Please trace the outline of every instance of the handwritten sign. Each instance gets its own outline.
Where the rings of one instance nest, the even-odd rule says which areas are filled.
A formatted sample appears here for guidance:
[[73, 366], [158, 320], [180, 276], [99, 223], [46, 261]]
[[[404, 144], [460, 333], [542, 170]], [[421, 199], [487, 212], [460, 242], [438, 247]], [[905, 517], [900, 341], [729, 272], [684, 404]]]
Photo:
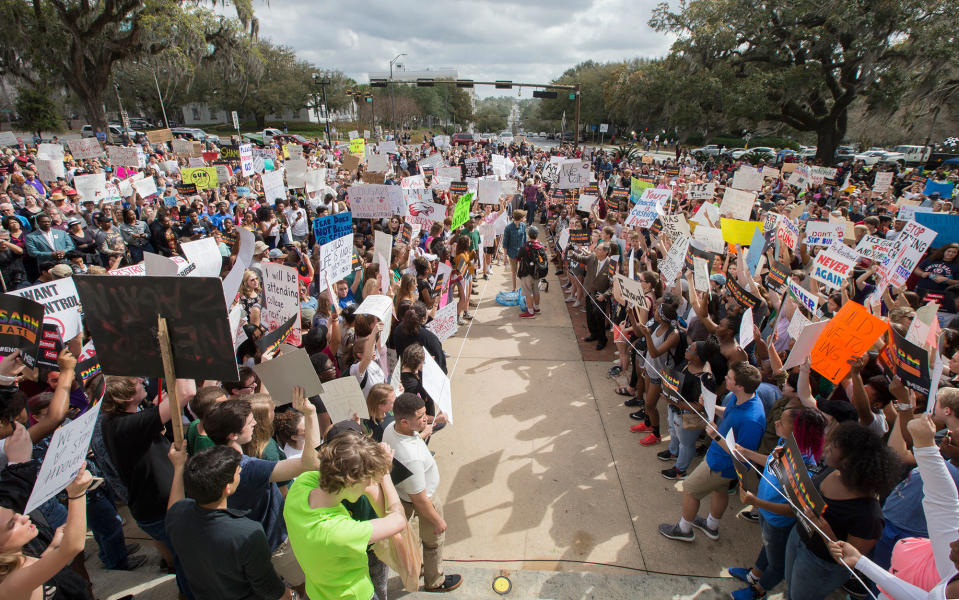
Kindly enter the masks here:
[[183, 181], [187, 183], [192, 183], [196, 185], [197, 189], [216, 189], [218, 182], [218, 175], [215, 167], [198, 167], [196, 168], [185, 168], [181, 170], [181, 176]]
[[296, 317], [293, 328], [285, 341], [295, 346], [299, 346], [301, 342], [300, 308], [299, 293], [299, 280], [297, 270], [293, 267], [275, 263], [264, 262], [260, 265], [263, 275], [265, 305], [263, 313], [263, 321], [270, 331], [275, 330], [292, 317]]
[[845, 224], [823, 221], [811, 221], [806, 224], [806, 235], [805, 242], [807, 246], [831, 246], [835, 240], [842, 241], [845, 233]]
[[825, 251], [819, 253], [816, 257], [811, 275], [813, 279], [820, 282], [833, 289], [838, 289], [851, 274], [854, 266], [859, 259], [859, 255], [841, 241], [836, 241]]
[[67, 142], [71, 153], [75, 159], [91, 159], [103, 156], [104, 152], [98, 140], [94, 137], [71, 140]]
[[442, 341], [456, 334], [458, 330], [457, 317], [457, 304], [452, 301], [437, 311], [433, 320], [426, 324], [425, 328], [431, 331]]
[[752, 192], [735, 189], [730, 187], [725, 190], [722, 202], [720, 206], [720, 213], [742, 221], [748, 221], [750, 217], [756, 198], [756, 194]]
[[469, 220], [469, 211], [473, 196], [472, 192], [462, 196], [457, 202], [455, 206], [451, 221], [451, 230], [454, 231]]
[[326, 286], [340, 281], [351, 272], [353, 249], [353, 234], [350, 233], [321, 245], [320, 249], [319, 264], [322, 285]]
[[[368, 185], [355, 185], [349, 188], [348, 198], [352, 213], [354, 218], [371, 218], [375, 219], [388, 218], [393, 214], [392, 205], [390, 200], [391, 194], [390, 188], [396, 186], [379, 185], [372, 184]], [[401, 193], [397, 187], [397, 193]]]
[[937, 235], [937, 232], [914, 221], [909, 221], [902, 229], [890, 249], [880, 263], [878, 273], [882, 281], [892, 286], [899, 287], [903, 285], [917, 265], [923, 255]]
[[348, 212], [343, 212], [314, 219], [313, 225], [314, 236], [317, 244], [322, 245], [339, 238], [352, 233], [352, 213]]
[[560, 163], [559, 175], [557, 185], [558, 189], [571, 189], [584, 187], [589, 183], [590, 163], [586, 161], [574, 160], [568, 160]]
[[883, 333], [889, 329], [887, 323], [874, 316], [860, 304], [848, 300], [830, 321], [811, 350], [811, 365], [814, 370], [836, 385], [848, 374], [849, 368], [848, 359], [863, 355]]
[[744, 166], [735, 172], [732, 183], [732, 188], [738, 190], [757, 191], [762, 188], [763, 180], [763, 176], [762, 172], [751, 166]]
[[708, 200], [713, 198], [715, 192], [716, 182], [709, 182], [707, 183], [692, 183], [687, 185], [686, 192], [687, 198], [694, 200]]

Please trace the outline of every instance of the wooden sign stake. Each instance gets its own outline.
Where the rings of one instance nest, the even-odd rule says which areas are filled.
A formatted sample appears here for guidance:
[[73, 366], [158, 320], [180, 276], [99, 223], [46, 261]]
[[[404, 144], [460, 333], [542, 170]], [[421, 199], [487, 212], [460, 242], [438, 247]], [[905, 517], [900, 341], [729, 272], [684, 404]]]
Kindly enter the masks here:
[[168, 401], [172, 404], [170, 413], [174, 436], [174, 441], [177, 446], [184, 440], [181, 408], [176, 388], [176, 376], [173, 362], [172, 351], [169, 334], [165, 317], [158, 316], [158, 338], [163, 366], [165, 383], [168, 396]]

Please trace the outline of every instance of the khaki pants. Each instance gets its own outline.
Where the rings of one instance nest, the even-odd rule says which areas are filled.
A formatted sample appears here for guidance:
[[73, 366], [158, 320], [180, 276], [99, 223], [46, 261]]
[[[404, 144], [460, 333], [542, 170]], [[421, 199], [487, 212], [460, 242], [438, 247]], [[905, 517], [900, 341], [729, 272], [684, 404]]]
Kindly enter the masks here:
[[[427, 519], [416, 513], [414, 505], [406, 501], [402, 501], [406, 516], [409, 520], [415, 512], [419, 523], [419, 533], [423, 549], [424, 584], [426, 588], [433, 588], [441, 586], [445, 579], [443, 568], [443, 549], [445, 538], [445, 532], [438, 535], [435, 534], [434, 525]], [[435, 494], [431, 499], [435, 510], [442, 518], [443, 514], [442, 504]]]
[[287, 538], [272, 554], [271, 561], [275, 571], [289, 586], [295, 587], [303, 585], [305, 581], [305, 575], [292, 550], [289, 540]]

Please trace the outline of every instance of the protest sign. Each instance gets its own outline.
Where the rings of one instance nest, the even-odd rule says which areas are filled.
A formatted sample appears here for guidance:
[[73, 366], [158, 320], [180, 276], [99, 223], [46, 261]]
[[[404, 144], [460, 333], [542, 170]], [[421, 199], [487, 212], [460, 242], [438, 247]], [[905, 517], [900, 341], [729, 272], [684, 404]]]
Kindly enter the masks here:
[[799, 164], [794, 169], [787, 180], [787, 184], [795, 186], [803, 190], [810, 184], [812, 178], [810, 168], [804, 164]]
[[930, 196], [935, 193], [939, 193], [942, 199], [952, 199], [954, 194], [955, 183], [951, 181], [935, 181], [930, 177], [926, 182], [922, 192], [923, 195]]
[[915, 215], [919, 213], [933, 213], [933, 206], [923, 206], [908, 204], [902, 204], [899, 208], [896, 218], [897, 221], [902, 221], [907, 222], [911, 220], [915, 220]]
[[790, 275], [791, 271], [788, 265], [774, 260], [768, 266], [769, 271], [767, 275], [766, 282], [767, 287], [780, 294], [786, 289], [786, 282]]
[[62, 159], [38, 159], [35, 163], [38, 178], [44, 182], [52, 182], [57, 179], [65, 176], [64, 164]]
[[425, 328], [431, 331], [442, 341], [456, 334], [458, 330], [457, 317], [457, 307], [456, 303], [450, 302], [437, 311], [432, 321], [426, 324]]
[[295, 189], [306, 188], [307, 160], [300, 158], [298, 159], [290, 159], [285, 162], [286, 170], [286, 185], [288, 189]]
[[839, 289], [844, 281], [852, 274], [852, 269], [859, 259], [859, 255], [841, 241], [835, 241], [828, 249], [819, 253], [815, 259], [811, 276], [815, 280], [820, 282], [833, 289]]
[[808, 358], [813, 347], [829, 323], [829, 321], [820, 321], [807, 324], [799, 333], [798, 338], [794, 337], [795, 343], [783, 366], [784, 369], [790, 369], [800, 365]]
[[[421, 201], [409, 202], [408, 209], [411, 223], [420, 225], [428, 228], [433, 222], [442, 222], [446, 216], [446, 206], [442, 204], [436, 203], [424, 199]], [[432, 197], [430, 193], [426, 197]]]
[[384, 154], [373, 154], [368, 158], [367, 165], [367, 171], [372, 172], [385, 173], [388, 169], [388, 157]]
[[393, 213], [390, 198], [390, 186], [370, 184], [372, 185], [355, 185], [349, 188], [348, 198], [353, 218], [389, 218]]
[[498, 205], [501, 192], [501, 181], [482, 179], [478, 181], [478, 202], [481, 204], [493, 204]]
[[756, 191], [761, 190], [763, 183], [763, 176], [762, 172], [751, 166], [743, 166], [735, 172], [731, 187], [737, 190]]
[[367, 314], [375, 316], [383, 323], [383, 329], [380, 335], [380, 339], [383, 346], [385, 346], [391, 329], [393, 308], [392, 298], [385, 295], [369, 295], [364, 298], [362, 303], [356, 309], [355, 314]]
[[181, 243], [181, 248], [185, 257], [190, 262], [197, 266], [189, 275], [195, 277], [219, 277], [222, 268], [223, 260], [218, 246], [215, 239], [210, 237], [192, 241]]
[[39, 507], [55, 496], [72, 482], [84, 464], [89, 448], [91, 439], [99, 414], [102, 403], [97, 403], [84, 414], [54, 431], [29, 498], [23, 511], [25, 515]]
[[384, 154], [388, 153], [398, 154], [398, 150], [397, 145], [395, 141], [382, 141], [377, 145], [378, 151]]
[[[421, 169], [431, 169], [435, 170], [446, 165], [446, 164], [441, 153], [434, 153], [418, 161], [418, 165]], [[477, 158], [475, 162], [479, 162]]]
[[890, 189], [894, 173], [890, 171], [885, 172], [876, 172], [874, 182], [872, 188], [873, 192], [880, 193], [884, 193]]
[[393, 237], [388, 233], [378, 231], [374, 231], [374, 258], [385, 257], [387, 266], [388, 266], [392, 257]]
[[339, 238], [352, 233], [352, 213], [348, 212], [343, 212], [314, 219], [313, 226], [314, 236], [317, 244], [322, 245]]
[[148, 130], [144, 132], [150, 144], [154, 145], [167, 142], [172, 142], [174, 139], [171, 129], [165, 128], [164, 129]]
[[671, 285], [679, 275], [685, 263], [685, 258], [689, 245], [689, 237], [684, 236], [675, 242], [669, 249], [664, 260], [659, 263], [660, 271], [666, 285]]
[[276, 200], [285, 200], [287, 195], [287, 188], [284, 182], [285, 169], [281, 169], [270, 172], [264, 172], [261, 177], [264, 193], [268, 203], [274, 204]]
[[158, 316], [165, 317], [170, 335], [174, 369], [179, 377], [235, 381], [238, 376], [231, 332], [223, 299], [224, 288], [218, 278], [76, 276], [74, 280], [83, 309], [84, 321], [98, 349], [98, 359], [106, 374], [128, 376], [162, 376], [164, 372], [158, 339], [149, 333], [157, 331]]
[[873, 315], [860, 304], [848, 300], [828, 323], [811, 351], [812, 368], [836, 385], [848, 374], [849, 368], [848, 359], [863, 355], [883, 333], [888, 330], [888, 324]]
[[745, 221], [734, 219], [724, 218], [721, 218], [721, 224], [722, 239], [731, 246], [737, 244], [742, 246], [746, 246], [750, 244], [753, 238], [754, 231], [757, 229], [761, 230], [763, 223], [759, 221]]
[[559, 236], [558, 243], [560, 248], [564, 251], [566, 250], [569, 244], [570, 240], [570, 231], [568, 227], [562, 230]]
[[458, 165], [454, 166], [440, 167], [435, 170], [434, 177], [444, 177], [449, 178], [454, 181], [459, 181], [462, 177], [462, 167]]
[[187, 168], [181, 169], [181, 177], [183, 182], [195, 184], [198, 190], [203, 189], [216, 189], [218, 185], [218, 175], [215, 167], [198, 167], [194, 168]]
[[106, 180], [103, 173], [93, 173], [95, 174], [75, 175], [73, 183], [74, 187], [78, 192], [82, 201], [90, 200], [96, 202], [106, 199]]
[[800, 232], [796, 223], [790, 219], [784, 218], [778, 221], [776, 232], [776, 239], [782, 243], [787, 248], [792, 251], [796, 249], [799, 242]]
[[581, 194], [577, 202], [577, 211], [588, 213], [592, 210], [593, 206], [598, 202], [598, 197], [594, 195]]
[[156, 195], [158, 191], [154, 178], [152, 176], [133, 181], [132, 186], [140, 197], [145, 199], [151, 196]]
[[920, 394], [928, 396], [930, 391], [931, 379], [929, 367], [929, 351], [909, 341], [890, 326], [888, 330], [889, 335], [888, 342], [884, 348], [880, 358], [901, 380], [904, 385]]
[[880, 263], [878, 271], [882, 287], [883, 283], [896, 287], [902, 287], [936, 236], [938, 232], [910, 220], [903, 228], [894, 241], [892, 246]]
[[693, 257], [694, 271], [694, 281], [695, 289], [700, 292], [707, 293], [710, 291], [709, 282], [709, 265], [706, 260], [698, 257]]
[[583, 187], [589, 183], [590, 165], [589, 161], [571, 160], [567, 160], [560, 163], [559, 175], [557, 185], [558, 189], [571, 189]]
[[648, 308], [648, 302], [639, 282], [630, 279], [618, 273], [615, 278], [618, 283], [623, 297], [627, 303], [639, 309]]
[[445, 414], [449, 423], [453, 425], [453, 413], [451, 400], [450, 379], [442, 370], [429, 353], [425, 353], [425, 361], [423, 365], [422, 376], [422, 383], [424, 391], [433, 399], [439, 411]]
[[290, 352], [284, 352], [279, 356], [255, 365], [253, 369], [268, 390], [276, 406], [288, 405], [292, 402], [294, 387], [302, 387], [307, 398], [322, 395], [324, 389], [306, 351], [301, 348], [297, 348]]
[[789, 293], [799, 305], [805, 308], [812, 314], [814, 314], [818, 305], [819, 298], [801, 286], [790, 277], [786, 280]]
[[835, 179], [837, 172], [836, 168], [820, 166], [811, 166], [809, 171], [812, 184], [817, 185], [822, 185], [826, 179]]
[[320, 245], [319, 270], [321, 277], [321, 282], [324, 287], [338, 282], [351, 273], [353, 248], [353, 232]]
[[241, 167], [241, 172], [243, 176], [248, 177], [253, 175], [255, 171], [252, 144], [243, 144], [239, 146], [239, 159]]
[[688, 237], [691, 235], [689, 225], [684, 215], [680, 214], [675, 214], [661, 215], [660, 219], [663, 226], [663, 232], [674, 240], [683, 237]]
[[19, 348], [24, 364], [31, 368], [35, 367], [40, 347], [41, 337], [41, 331], [44, 319], [44, 306], [26, 297], [9, 294], [0, 295], [0, 355], [7, 355]]
[[746, 263], [751, 275], [755, 276], [765, 249], [765, 238], [761, 229], [757, 227], [753, 230], [753, 234], [746, 257]]
[[145, 157], [142, 149], [138, 146], [107, 146], [108, 158], [113, 165], [126, 166], [136, 168], [141, 168], [145, 166]]
[[737, 303], [744, 308], [755, 308], [759, 303], [759, 299], [741, 286], [735, 277], [729, 276], [726, 280], [726, 289]]
[[[821, 516], [828, 505], [818, 491], [810, 476], [805, 461], [794, 437], [791, 433], [785, 440], [784, 451], [779, 460], [770, 463], [770, 468], [793, 504], [804, 511], [808, 509], [817, 516]], [[808, 535], [815, 536], [816, 532], [809, 523], [808, 519], [800, 518], [799, 522], [806, 531]]]
[[709, 182], [707, 183], [693, 183], [687, 184], [686, 191], [687, 198], [694, 200], [708, 200], [713, 198], [715, 192], [716, 182]]
[[77, 336], [81, 331], [81, 307], [74, 283], [72, 278], [65, 278], [11, 291], [7, 293], [18, 296], [43, 304], [44, 310], [43, 322], [55, 324], [62, 340], [69, 340]]
[[85, 138], [70, 140], [67, 143], [70, 149], [70, 154], [76, 159], [91, 159], [103, 156], [104, 152], [98, 140], [94, 137]]
[[914, 220], [919, 224], [937, 233], [938, 234], [930, 245], [937, 248], [940, 248], [950, 243], [955, 243], [959, 242], [959, 215], [944, 213], [917, 213]]
[[369, 418], [369, 413], [362, 390], [356, 377], [350, 375], [323, 383], [321, 397], [322, 401], [334, 423], [351, 419], [354, 414], [362, 418]]
[[349, 153], [361, 160], [365, 159], [366, 149], [365, 139], [357, 137], [352, 139], [349, 144]]
[[722, 215], [726, 215], [738, 220], [744, 221], [748, 221], [750, 217], [756, 197], [755, 193], [727, 187], [724, 193], [723, 199], [719, 210]]
[[636, 201], [635, 205], [630, 211], [626, 220], [626, 225], [629, 227], [649, 228], [658, 216], [658, 207], [663, 205], [671, 196], [670, 190], [662, 190], [648, 187]]
[[877, 235], [865, 235], [860, 241], [855, 250], [859, 257], [873, 261], [881, 261], [883, 257], [887, 254], [892, 247], [893, 241]]
[[704, 225], [699, 225], [693, 233], [693, 240], [701, 241], [709, 252], [721, 254], [725, 252], [725, 243], [723, 237], [723, 233], [721, 229]]
[[37, 365], [44, 367], [58, 368], [57, 358], [64, 346], [63, 342], [55, 325], [51, 323], [43, 323], [41, 329], [41, 337], [38, 343], [39, 349], [37, 357]]
[[264, 262], [260, 265], [263, 275], [263, 280], [265, 304], [262, 316], [262, 321], [269, 330], [275, 330], [292, 317], [296, 317], [293, 328], [290, 334], [284, 341], [298, 347], [301, 341], [299, 287], [298, 271], [293, 267], [275, 263]]
[[809, 325], [813, 322], [803, 315], [802, 311], [794, 310], [788, 326], [787, 333], [793, 340], [797, 340], [808, 325]]
[[808, 246], [831, 246], [835, 240], [842, 241], [845, 233], [845, 224], [825, 221], [810, 221], [806, 223], [806, 231], [805, 244]]
[[744, 310], [740, 324], [739, 337], [739, 344], [741, 348], [746, 348], [755, 340], [754, 324], [753, 311], [750, 307]]
[[469, 220], [469, 212], [471, 203], [473, 196], [471, 192], [460, 197], [455, 206], [450, 227], [451, 231], [455, 231], [457, 229]]
[[17, 146], [21, 143], [19, 139], [12, 131], [0, 131], [0, 146]]
[[772, 167], [768, 166], [764, 166], [761, 173], [764, 179], [779, 179], [781, 174], [779, 169]]

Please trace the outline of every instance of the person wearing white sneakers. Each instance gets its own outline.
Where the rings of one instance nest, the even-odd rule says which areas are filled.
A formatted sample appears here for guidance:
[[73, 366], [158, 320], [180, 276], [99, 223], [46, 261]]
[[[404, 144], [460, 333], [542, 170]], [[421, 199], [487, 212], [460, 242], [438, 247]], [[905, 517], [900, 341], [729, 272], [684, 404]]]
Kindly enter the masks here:
[[521, 284], [523, 296], [526, 300], [527, 307], [526, 311], [520, 314], [520, 318], [534, 318], [540, 311], [539, 305], [540, 299], [539, 280], [548, 274], [548, 258], [545, 248], [538, 240], [538, 228], [534, 226], [529, 226], [526, 232], [527, 240], [520, 249], [517, 255], [518, 268], [517, 273]]

